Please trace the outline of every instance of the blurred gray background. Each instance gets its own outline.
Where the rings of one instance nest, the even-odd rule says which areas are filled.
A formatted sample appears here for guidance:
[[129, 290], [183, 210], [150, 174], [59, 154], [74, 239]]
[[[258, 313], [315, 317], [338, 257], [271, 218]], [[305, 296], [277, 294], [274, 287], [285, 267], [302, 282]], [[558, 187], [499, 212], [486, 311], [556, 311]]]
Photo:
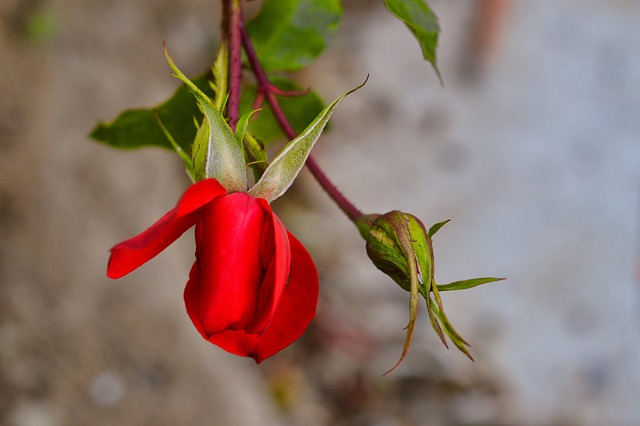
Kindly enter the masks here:
[[442, 20], [440, 64], [446, 87], [441, 87], [408, 30], [385, 11], [382, 1], [345, 1], [346, 15], [334, 44], [315, 65], [294, 77], [329, 100], [361, 82], [369, 72], [369, 84], [339, 105], [331, 130], [316, 146], [317, 159], [342, 190], [365, 212], [408, 211], [428, 224], [453, 219], [434, 239], [438, 282], [488, 275], [505, 276], [509, 280], [442, 297], [450, 320], [471, 343], [476, 363], [439, 343], [422, 308], [409, 357], [393, 374], [381, 377], [400, 355], [408, 313], [408, 295], [370, 264], [360, 237], [305, 170], [288, 196], [274, 206], [287, 225], [311, 251], [321, 274], [319, 315], [301, 341], [261, 365], [228, 354], [202, 340], [188, 320], [181, 295], [193, 257], [193, 240], [186, 236], [140, 270], [117, 282], [104, 276], [109, 247], [141, 231], [173, 206], [188, 182], [174, 153], [150, 149], [123, 153], [87, 140], [87, 133], [98, 120], [110, 120], [126, 107], [156, 105], [178, 87], [160, 51], [164, 39], [181, 69], [191, 76], [210, 66], [215, 50], [219, 15], [218, 1], [2, 0], [0, 8], [0, 424], [17, 426], [100, 425], [464, 425], [636, 425], [640, 418], [640, 321], [637, 265], [640, 229], [640, 3], [634, 0], [561, 0], [554, 2], [435, 0], [430, 2]]

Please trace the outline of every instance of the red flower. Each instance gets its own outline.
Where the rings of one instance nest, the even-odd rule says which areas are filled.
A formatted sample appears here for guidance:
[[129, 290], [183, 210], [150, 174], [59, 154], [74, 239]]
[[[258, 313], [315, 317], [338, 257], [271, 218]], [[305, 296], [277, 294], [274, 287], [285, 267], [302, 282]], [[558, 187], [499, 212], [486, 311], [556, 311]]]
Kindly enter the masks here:
[[228, 193], [215, 179], [207, 179], [189, 186], [176, 206], [148, 229], [139, 235], [116, 245], [111, 252], [107, 274], [110, 278], [117, 279], [129, 273], [157, 255], [187, 230], [195, 224], [196, 256], [184, 294], [187, 311], [195, 326], [205, 339], [234, 354], [253, 357], [258, 363], [283, 349], [299, 338], [315, 315], [318, 293], [318, 276], [314, 263], [305, 248], [284, 226], [264, 199], [257, 199], [243, 192]]

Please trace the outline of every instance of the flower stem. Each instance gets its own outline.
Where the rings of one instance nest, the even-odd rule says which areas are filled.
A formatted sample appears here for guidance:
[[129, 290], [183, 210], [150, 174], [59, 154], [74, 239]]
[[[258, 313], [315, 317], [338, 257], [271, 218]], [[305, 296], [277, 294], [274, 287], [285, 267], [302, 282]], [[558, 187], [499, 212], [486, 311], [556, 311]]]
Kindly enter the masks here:
[[[295, 131], [288, 120], [277, 99], [275, 93], [278, 89], [271, 83], [261, 64], [242, 20], [241, 19], [239, 28], [241, 35], [242, 44], [258, 84], [258, 94], [264, 96], [275, 118], [282, 130], [289, 139], [293, 139], [298, 135]], [[311, 153], [306, 160], [306, 164], [315, 179], [330, 197], [347, 216], [352, 222], [356, 223], [364, 215], [348, 198], [343, 195], [323, 171], [315, 160]]]
[[242, 7], [241, 0], [225, 0], [225, 10], [228, 14], [226, 33], [228, 39], [229, 51], [229, 95], [227, 107], [227, 115], [229, 119], [229, 126], [235, 132], [236, 127], [239, 117], [239, 108], [241, 91], [242, 69], [241, 70], [242, 63], [241, 36], [240, 29], [243, 25], [242, 22]]

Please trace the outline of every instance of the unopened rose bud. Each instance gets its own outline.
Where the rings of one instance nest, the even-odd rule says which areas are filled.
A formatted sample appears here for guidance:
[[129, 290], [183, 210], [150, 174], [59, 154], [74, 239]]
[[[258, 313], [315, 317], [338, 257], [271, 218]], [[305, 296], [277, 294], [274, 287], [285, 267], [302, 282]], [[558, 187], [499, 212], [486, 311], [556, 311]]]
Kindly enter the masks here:
[[389, 372], [396, 368], [406, 356], [410, 345], [418, 311], [419, 294], [428, 299], [433, 278], [432, 260], [430, 239], [421, 221], [414, 216], [398, 211], [392, 211], [383, 215], [377, 216], [371, 215], [362, 217], [358, 224], [361, 233], [366, 240], [366, 249], [368, 255], [376, 267], [389, 276], [405, 290], [410, 293], [410, 306], [409, 321], [406, 327], [406, 335], [403, 350], [399, 360]]
[[406, 291], [411, 291], [409, 259], [418, 263], [418, 275], [421, 285], [424, 285], [424, 275], [429, 273], [430, 265], [430, 241], [423, 223], [413, 215], [397, 211], [393, 211], [377, 217], [370, 223], [366, 246], [367, 254], [377, 268], [389, 276]]
[[483, 284], [500, 280], [494, 277], [478, 278], [454, 282], [442, 285], [437, 285], [434, 276], [434, 258], [431, 237], [449, 221], [438, 222], [427, 230], [422, 222], [413, 215], [395, 210], [381, 215], [363, 215], [356, 223], [361, 234], [366, 241], [366, 250], [369, 257], [377, 268], [394, 280], [400, 287], [410, 293], [410, 312], [403, 352], [398, 362], [390, 371], [396, 368], [405, 357], [409, 348], [417, 315], [419, 295], [425, 299], [430, 323], [446, 347], [445, 334], [449, 337], [458, 349], [472, 359], [467, 347], [468, 343], [458, 334], [445, 315], [439, 291], [459, 290], [471, 288]]

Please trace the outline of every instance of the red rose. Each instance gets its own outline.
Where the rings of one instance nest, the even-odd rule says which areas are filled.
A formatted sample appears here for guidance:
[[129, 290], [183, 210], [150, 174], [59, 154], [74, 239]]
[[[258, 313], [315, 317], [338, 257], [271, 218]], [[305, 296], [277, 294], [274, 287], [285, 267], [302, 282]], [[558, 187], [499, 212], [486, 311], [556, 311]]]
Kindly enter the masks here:
[[215, 179], [206, 179], [191, 185], [174, 208], [143, 233], [116, 245], [111, 251], [107, 274], [110, 278], [117, 279], [129, 273], [157, 255], [187, 230], [195, 225], [196, 257], [184, 294], [187, 311], [195, 326], [205, 339], [234, 354], [253, 357], [258, 363], [283, 349], [299, 338], [315, 315], [318, 293], [318, 275], [312, 259], [302, 244], [287, 230], [266, 201], [243, 192], [228, 193]]

